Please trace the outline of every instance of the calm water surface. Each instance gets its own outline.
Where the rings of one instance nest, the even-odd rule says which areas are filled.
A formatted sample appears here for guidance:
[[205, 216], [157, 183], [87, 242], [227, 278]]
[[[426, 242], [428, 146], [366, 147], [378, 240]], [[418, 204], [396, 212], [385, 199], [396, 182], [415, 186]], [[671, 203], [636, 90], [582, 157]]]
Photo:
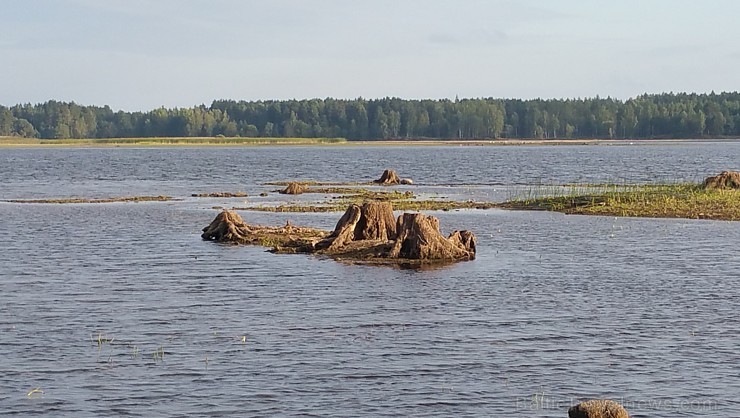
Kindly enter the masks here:
[[[171, 195], [185, 200], [172, 202], [59, 205], [0, 203], [0, 369], [0, 414], [67, 416], [486, 416], [565, 417], [568, 405], [583, 398], [608, 397], [622, 401], [635, 417], [740, 417], [740, 377], [735, 366], [740, 360], [740, 257], [736, 249], [740, 234], [738, 222], [564, 216], [558, 213], [487, 211], [438, 212], [444, 230], [471, 229], [479, 236], [478, 259], [442, 269], [419, 271], [347, 265], [316, 257], [268, 254], [263, 248], [226, 246], [202, 241], [198, 233], [217, 214], [212, 205], [243, 205], [245, 199], [192, 199], [190, 193], [245, 190], [253, 197], [271, 188], [262, 182], [295, 179], [362, 181], [377, 177], [383, 168], [394, 168], [419, 182], [421, 190], [459, 198], [502, 198], [534, 184], [673, 181], [693, 181], [723, 169], [740, 169], [740, 143], [697, 143], [665, 146], [467, 147], [423, 148], [290, 148], [0, 149], [0, 199], [80, 196]], [[266, 224], [292, 223], [332, 228], [340, 214], [278, 214], [241, 212], [248, 222]], [[270, 195], [265, 202], [306, 198]]]

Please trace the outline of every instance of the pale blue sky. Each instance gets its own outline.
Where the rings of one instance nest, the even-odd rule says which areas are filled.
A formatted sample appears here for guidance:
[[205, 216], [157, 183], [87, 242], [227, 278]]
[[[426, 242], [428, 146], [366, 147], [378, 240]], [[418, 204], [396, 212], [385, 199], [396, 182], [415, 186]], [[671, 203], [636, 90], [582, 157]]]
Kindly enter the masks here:
[[35, 103], [53, 99], [132, 110], [195, 105], [222, 98], [253, 100], [324, 97], [369, 98], [392, 96], [407, 98], [501, 97], [534, 98], [604, 96], [627, 98], [646, 92], [688, 91], [699, 92], [740, 90], [740, 23], [740, 1], [730, 0], [300, 0], [3, 0], [0, 9], [0, 104]]

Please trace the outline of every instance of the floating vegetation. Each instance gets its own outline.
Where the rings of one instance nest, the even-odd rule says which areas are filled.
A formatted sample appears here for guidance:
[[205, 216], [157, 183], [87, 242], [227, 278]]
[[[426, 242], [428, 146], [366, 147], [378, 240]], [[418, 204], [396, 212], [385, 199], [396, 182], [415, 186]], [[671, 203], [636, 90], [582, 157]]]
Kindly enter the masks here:
[[129, 202], [167, 201], [178, 200], [168, 196], [142, 196], [118, 197], [94, 199], [90, 198], [66, 198], [44, 199], [18, 199], [6, 200], [6, 202], [17, 203], [30, 203], [53, 204], [77, 204], [100, 203]]
[[[387, 199], [392, 201], [395, 210], [412, 211], [435, 211], [439, 210], [446, 211], [462, 209], [488, 209], [497, 207], [501, 204], [490, 202], [462, 201], [424, 200], [397, 200]], [[364, 201], [386, 201], [383, 199], [358, 199], [356, 200], [339, 200], [334, 202], [309, 205], [302, 205], [298, 204], [271, 206], [264, 205], [245, 207], [235, 207], [231, 210], [243, 210], [267, 212], [288, 213], [310, 213], [341, 212], [346, 210], [347, 204], [356, 203], [361, 203]]]
[[696, 184], [671, 184], [669, 185], [611, 186], [593, 193], [570, 193], [562, 195], [513, 199], [498, 205], [502, 208], [520, 210], [545, 210], [573, 214], [598, 215], [632, 217], [708, 219], [740, 221], [740, 190], [708, 189]]
[[274, 186], [281, 186], [285, 187], [292, 183], [298, 184], [302, 186], [348, 186], [367, 185], [371, 185], [374, 183], [372, 181], [360, 182], [322, 182], [310, 180], [304, 180], [300, 181], [278, 181], [262, 183], [265, 185]]
[[40, 387], [36, 387], [27, 393], [27, 397], [32, 397], [35, 395], [39, 395], [44, 394], [44, 392]]
[[193, 194], [190, 196], [195, 197], [219, 198], [231, 198], [244, 197], [248, 197], [247, 193], [243, 192], [213, 192], [209, 193]]

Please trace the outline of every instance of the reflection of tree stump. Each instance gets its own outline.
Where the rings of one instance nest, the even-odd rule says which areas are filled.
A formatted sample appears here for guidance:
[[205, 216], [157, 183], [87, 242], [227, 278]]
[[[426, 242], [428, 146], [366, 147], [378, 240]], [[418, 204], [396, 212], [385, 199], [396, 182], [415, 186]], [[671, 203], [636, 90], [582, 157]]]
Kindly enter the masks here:
[[740, 189], [740, 172], [724, 171], [718, 175], [709, 177], [705, 179], [702, 185], [704, 189], [717, 189], [721, 190], [726, 189]]
[[283, 190], [278, 193], [284, 194], [288, 194], [295, 195], [302, 194], [304, 191], [304, 187], [298, 183], [292, 182], [287, 185], [287, 187]]
[[390, 258], [401, 258], [425, 260], [471, 260], [475, 258], [475, 237], [470, 231], [456, 231], [446, 238], [441, 235], [439, 228], [439, 220], [434, 217], [416, 213], [405, 213], [398, 218], [396, 240], [389, 254]]
[[250, 231], [249, 227], [237, 213], [224, 210], [213, 220], [209, 226], [203, 229], [202, 239], [211, 240], [222, 242], [248, 242]]
[[396, 233], [396, 224], [391, 204], [387, 202], [366, 202], [361, 207], [357, 205], [350, 205], [345, 213], [338, 222], [333, 233], [323, 242], [318, 244], [318, 248], [331, 252], [339, 249], [351, 242], [367, 240], [376, 241], [385, 241], [394, 240]]
[[378, 180], [374, 180], [374, 183], [378, 183], [384, 185], [391, 185], [400, 184], [401, 180], [395, 171], [386, 169]]
[[628, 412], [617, 402], [609, 400], [589, 400], [591, 401], [586, 401], [572, 407], [568, 410], [568, 414], [569, 418], [629, 418]]

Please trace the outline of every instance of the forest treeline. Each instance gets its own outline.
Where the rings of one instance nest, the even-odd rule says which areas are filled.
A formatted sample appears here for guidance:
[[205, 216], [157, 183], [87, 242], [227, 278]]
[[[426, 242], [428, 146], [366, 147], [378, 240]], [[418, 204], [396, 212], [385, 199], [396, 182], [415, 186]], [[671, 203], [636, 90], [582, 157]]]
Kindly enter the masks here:
[[372, 99], [325, 99], [266, 101], [216, 100], [209, 106], [202, 105], [190, 108], [160, 108], [145, 112], [114, 111], [108, 106], [87, 106], [56, 101], [7, 107], [0, 106], [0, 136], [14, 136], [56, 139], [77, 138], [184, 137], [236, 136], [251, 137], [339, 137], [354, 140], [420, 138], [461, 139], [512, 138], [635, 138], [740, 136], [740, 92], [714, 94], [672, 94], [644, 95], [624, 101], [608, 98], [528, 100], [506, 99], [407, 100], [396, 98]]

